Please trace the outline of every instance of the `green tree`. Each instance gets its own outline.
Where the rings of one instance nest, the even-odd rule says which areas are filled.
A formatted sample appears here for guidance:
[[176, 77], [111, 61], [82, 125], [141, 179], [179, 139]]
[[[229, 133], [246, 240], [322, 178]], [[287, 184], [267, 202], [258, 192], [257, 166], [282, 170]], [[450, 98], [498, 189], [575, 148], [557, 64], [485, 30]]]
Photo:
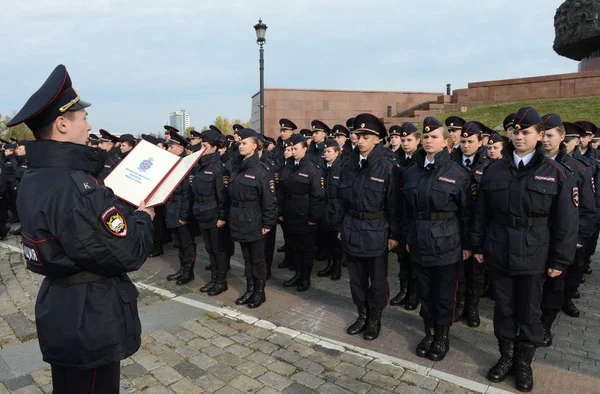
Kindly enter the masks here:
[[185, 129], [184, 134], [185, 137], [189, 137], [191, 131], [195, 131], [195, 127], [194, 126], [190, 126]]
[[[250, 128], [250, 121], [242, 122], [241, 120], [237, 119], [230, 120], [226, 117], [218, 116], [212, 124], [218, 128], [224, 134], [229, 135], [233, 134], [233, 124], [239, 124], [246, 128]], [[209, 128], [206, 126], [202, 129], [205, 130]]]
[[[18, 140], [33, 140], [34, 138], [33, 134], [29, 128], [23, 123], [19, 125], [9, 128], [6, 125], [12, 117], [7, 115], [3, 116], [0, 115], [0, 137], [4, 139], [14, 138]], [[12, 116], [16, 115], [15, 111]]]

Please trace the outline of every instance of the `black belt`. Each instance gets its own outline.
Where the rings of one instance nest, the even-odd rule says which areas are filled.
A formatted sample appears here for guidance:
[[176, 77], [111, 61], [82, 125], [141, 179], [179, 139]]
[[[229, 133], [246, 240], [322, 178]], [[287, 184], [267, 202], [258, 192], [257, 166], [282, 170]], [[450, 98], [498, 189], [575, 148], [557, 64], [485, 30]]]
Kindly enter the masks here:
[[201, 203], [209, 202], [217, 200], [215, 195], [211, 195], [209, 196], [195, 196], [195, 201]]
[[231, 204], [233, 207], [246, 208], [258, 208], [260, 207], [259, 202], [255, 201], [248, 202], [232, 201]]
[[87, 271], [83, 271], [66, 277], [52, 280], [54, 284], [63, 285], [71, 285], [80, 284], [98, 281], [103, 279], [107, 279], [108, 277], [96, 274]]
[[447, 212], [432, 212], [434, 213], [426, 212], [415, 212], [413, 216], [413, 219], [422, 220], [431, 220], [429, 221], [448, 219], [453, 218], [456, 216], [455, 212], [451, 211]]
[[495, 216], [494, 220], [497, 224], [506, 225], [513, 228], [525, 228], [539, 226], [546, 226], [548, 223], [548, 217], [544, 217], [530, 218], [524, 217], [502, 216]]
[[295, 200], [308, 199], [310, 195], [306, 194], [285, 194], [285, 198], [288, 199]]
[[375, 212], [361, 212], [353, 210], [349, 210], [348, 213], [349, 213], [351, 217], [361, 220], [377, 219], [384, 218], [384, 211], [382, 210]]

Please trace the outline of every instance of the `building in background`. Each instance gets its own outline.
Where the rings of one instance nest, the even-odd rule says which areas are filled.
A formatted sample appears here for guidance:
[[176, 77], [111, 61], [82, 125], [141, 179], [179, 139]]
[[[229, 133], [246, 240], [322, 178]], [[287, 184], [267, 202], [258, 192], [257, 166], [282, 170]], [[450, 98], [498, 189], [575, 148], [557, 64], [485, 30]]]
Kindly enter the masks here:
[[190, 115], [187, 111], [183, 110], [179, 110], [169, 113], [169, 117], [165, 124], [176, 128], [182, 133], [189, 127], [191, 126], [191, 120]]

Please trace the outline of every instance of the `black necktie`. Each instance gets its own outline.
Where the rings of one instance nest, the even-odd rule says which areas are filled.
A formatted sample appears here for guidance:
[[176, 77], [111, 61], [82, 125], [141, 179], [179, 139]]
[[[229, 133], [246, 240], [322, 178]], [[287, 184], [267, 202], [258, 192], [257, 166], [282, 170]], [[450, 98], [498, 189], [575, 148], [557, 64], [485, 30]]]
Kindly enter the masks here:
[[523, 162], [523, 161], [522, 159], [519, 163], [518, 168], [520, 170], [524, 168], [525, 166]]
[[428, 163], [430, 164], [427, 164], [426, 168], [429, 172], [430, 171], [434, 169], [434, 165], [433, 163]]
[[365, 166], [366, 162], [366, 159], [362, 158], [361, 160], [360, 158], [359, 164], [359, 168], [361, 168], [361, 169]]
[[467, 158], [466, 160], [465, 158], [465, 165], [468, 166], [471, 164], [471, 160]]

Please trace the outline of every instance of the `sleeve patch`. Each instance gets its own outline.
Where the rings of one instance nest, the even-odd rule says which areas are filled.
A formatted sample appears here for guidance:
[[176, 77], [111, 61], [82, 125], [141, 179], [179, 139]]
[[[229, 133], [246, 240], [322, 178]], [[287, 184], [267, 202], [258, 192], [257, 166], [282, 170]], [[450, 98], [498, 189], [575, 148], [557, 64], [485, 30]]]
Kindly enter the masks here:
[[320, 177], [320, 183], [321, 189], [324, 189], [324, 177]]
[[576, 207], [579, 207], [579, 191], [577, 187], [574, 187], [572, 193], [573, 202]]
[[471, 186], [471, 196], [473, 200], [476, 200], [478, 193], [478, 184], [474, 183]]
[[273, 193], [275, 192], [275, 184], [274, 180], [269, 180], [269, 188], [272, 194]]
[[123, 216], [116, 206], [113, 205], [103, 211], [100, 218], [102, 222], [110, 233], [116, 236], [123, 237], [127, 235], [127, 223]]
[[593, 193], [595, 194], [596, 192], [596, 187], [594, 178], [592, 176], [591, 180], [591, 184]]
[[229, 176], [223, 176], [223, 183], [224, 187], [228, 187], [229, 181]]

